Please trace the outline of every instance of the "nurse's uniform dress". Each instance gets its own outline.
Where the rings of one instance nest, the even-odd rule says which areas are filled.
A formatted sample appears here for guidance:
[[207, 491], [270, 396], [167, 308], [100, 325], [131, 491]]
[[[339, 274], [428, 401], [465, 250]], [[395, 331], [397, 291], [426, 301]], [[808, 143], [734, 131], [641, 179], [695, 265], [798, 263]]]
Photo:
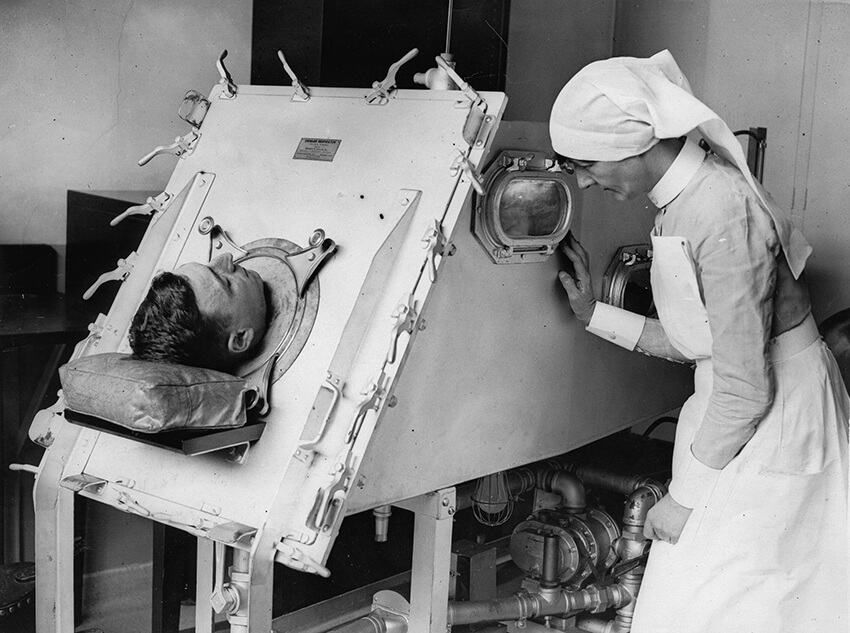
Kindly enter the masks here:
[[[690, 141], [650, 197], [660, 207], [653, 236], [652, 288], [662, 327], [673, 347], [695, 362], [695, 392], [682, 408], [676, 433], [670, 494], [680, 504], [693, 510], [676, 545], [654, 540], [634, 617], [632, 633], [837, 633], [849, 631], [847, 567], [847, 424], [850, 406], [835, 360], [821, 339], [810, 313], [802, 323], [773, 339], [770, 333], [777, 269], [784, 261], [771, 218], [737, 170], [712, 154], [706, 157]], [[722, 469], [708, 468], [694, 453], [723, 462], [735, 455]]]

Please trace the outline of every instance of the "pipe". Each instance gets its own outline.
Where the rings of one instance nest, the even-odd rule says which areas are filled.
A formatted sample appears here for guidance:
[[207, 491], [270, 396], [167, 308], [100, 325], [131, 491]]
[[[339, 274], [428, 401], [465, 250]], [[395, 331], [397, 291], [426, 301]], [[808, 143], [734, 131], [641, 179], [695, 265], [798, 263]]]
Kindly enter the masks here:
[[547, 616], [564, 616], [573, 612], [589, 610], [601, 611], [626, 605], [632, 597], [617, 584], [609, 586], [591, 586], [584, 589], [573, 591], [561, 590], [553, 592], [551, 601], [544, 599], [541, 595], [524, 592], [518, 592], [505, 598], [482, 602], [448, 602], [447, 622], [450, 626], [491, 622], [506, 620], [520, 621]]
[[616, 474], [599, 467], [583, 464], [577, 464], [563, 461], [561, 468], [574, 475], [587, 485], [596, 486], [625, 495], [629, 495], [640, 486], [651, 485], [657, 486], [663, 489], [661, 484], [649, 478], [640, 476]]
[[389, 518], [392, 514], [392, 510], [390, 505], [384, 505], [373, 509], [373, 515], [375, 518], [375, 529], [374, 540], [379, 543], [386, 542], [388, 536]]
[[368, 615], [330, 630], [326, 633], [406, 633], [408, 628], [408, 621], [404, 616], [379, 610], [377, 610]]
[[558, 587], [559, 583], [558, 573], [560, 560], [559, 541], [558, 537], [554, 534], [549, 533], [544, 536], [543, 549], [543, 561], [540, 585], [541, 589], [552, 589]]

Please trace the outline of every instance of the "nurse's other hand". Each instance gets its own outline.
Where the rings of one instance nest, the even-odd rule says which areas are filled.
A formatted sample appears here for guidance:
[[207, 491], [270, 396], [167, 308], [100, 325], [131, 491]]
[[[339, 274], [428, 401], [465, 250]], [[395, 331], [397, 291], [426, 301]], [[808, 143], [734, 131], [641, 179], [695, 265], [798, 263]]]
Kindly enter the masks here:
[[575, 274], [571, 275], [565, 271], [559, 271], [559, 280], [567, 293], [571, 307], [577, 318], [586, 324], [590, 321], [595, 307], [596, 301], [593, 295], [592, 282], [589, 264], [589, 256], [587, 252], [570, 231], [565, 241], [561, 243], [561, 248], [573, 265]]
[[661, 500], [648, 511], [644, 528], [644, 536], [650, 539], [664, 541], [675, 544], [678, 540], [691, 513], [692, 509], [683, 506], [676, 502], [670, 495], [666, 493]]

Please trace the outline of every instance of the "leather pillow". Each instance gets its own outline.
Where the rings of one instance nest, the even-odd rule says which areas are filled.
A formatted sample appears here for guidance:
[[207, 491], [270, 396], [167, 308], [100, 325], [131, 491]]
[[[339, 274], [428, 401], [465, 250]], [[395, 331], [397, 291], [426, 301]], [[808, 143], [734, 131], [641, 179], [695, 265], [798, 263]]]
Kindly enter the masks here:
[[245, 391], [247, 386], [244, 379], [218, 371], [182, 365], [138, 360], [127, 354], [106, 353], [81, 357], [60, 367], [59, 371], [66, 407], [75, 412], [93, 416], [132, 430], [148, 433], [180, 429], [216, 429], [241, 427], [246, 423]]

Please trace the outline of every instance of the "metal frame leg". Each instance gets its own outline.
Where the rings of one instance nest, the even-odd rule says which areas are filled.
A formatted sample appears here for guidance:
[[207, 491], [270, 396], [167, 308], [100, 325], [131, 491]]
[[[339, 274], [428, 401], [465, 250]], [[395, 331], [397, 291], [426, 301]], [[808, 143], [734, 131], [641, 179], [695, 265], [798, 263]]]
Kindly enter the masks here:
[[410, 604], [409, 633], [445, 633], [447, 625], [447, 611], [450, 581], [452, 527], [456, 504], [455, 487], [444, 489], [396, 504], [415, 513], [414, 536], [414, 550], [412, 563]]
[[74, 629], [74, 493], [59, 486], [64, 459], [77, 438], [77, 433], [60, 429], [53, 444], [44, 456], [34, 489], [34, 500], [36, 519], [35, 545], [36, 553], [36, 624], [38, 633], [71, 633]]
[[214, 612], [210, 603], [210, 597], [213, 590], [215, 575], [215, 542], [204, 538], [198, 538], [197, 546], [195, 628], [195, 633], [212, 633], [214, 628]]

